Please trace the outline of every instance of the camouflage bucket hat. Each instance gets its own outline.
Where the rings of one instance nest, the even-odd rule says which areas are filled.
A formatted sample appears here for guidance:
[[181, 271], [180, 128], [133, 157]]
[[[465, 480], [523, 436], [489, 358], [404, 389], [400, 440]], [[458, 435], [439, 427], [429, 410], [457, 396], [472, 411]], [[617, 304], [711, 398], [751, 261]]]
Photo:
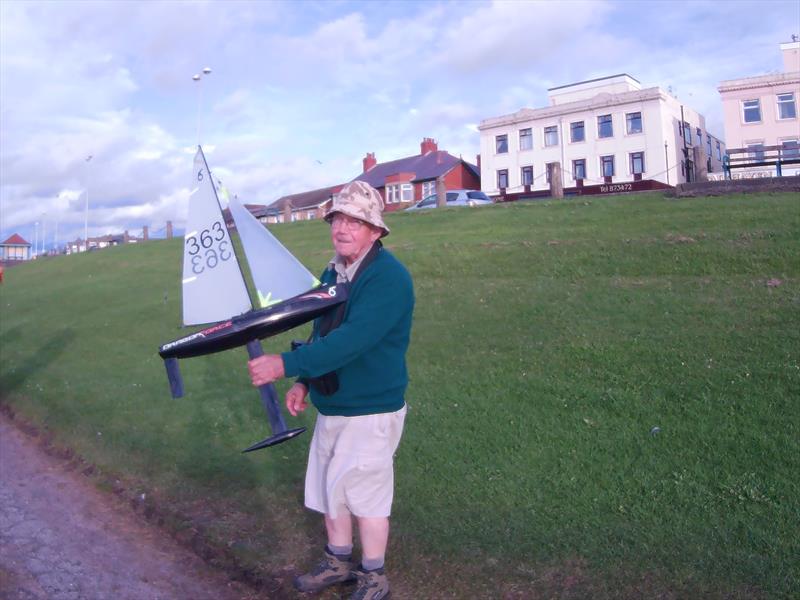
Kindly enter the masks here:
[[384, 204], [379, 192], [364, 181], [353, 181], [343, 187], [341, 191], [334, 197], [332, 205], [323, 218], [330, 223], [335, 213], [341, 213], [366, 222], [383, 230], [381, 237], [384, 237], [390, 233], [382, 218]]

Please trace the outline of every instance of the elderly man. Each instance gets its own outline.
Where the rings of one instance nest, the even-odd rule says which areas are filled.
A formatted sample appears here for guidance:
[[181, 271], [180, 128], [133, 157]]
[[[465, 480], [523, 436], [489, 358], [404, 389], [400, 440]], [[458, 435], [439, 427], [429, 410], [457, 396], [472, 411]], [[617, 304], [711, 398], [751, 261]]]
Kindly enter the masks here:
[[[310, 343], [280, 355], [266, 355], [249, 361], [252, 383], [257, 386], [284, 377], [299, 377], [286, 394], [286, 407], [293, 416], [306, 409], [308, 392], [318, 414], [310, 449], [305, 486], [305, 506], [324, 514], [328, 542], [322, 560], [311, 570], [295, 579], [295, 587], [304, 592], [317, 592], [334, 584], [358, 580], [352, 599], [375, 600], [389, 597], [389, 584], [384, 569], [393, 492], [393, 456], [402, 434], [406, 409], [404, 394], [408, 381], [405, 358], [410, 336], [414, 298], [412, 280], [407, 270], [379, 241], [390, 232], [382, 218], [383, 202], [378, 192], [366, 183], [357, 180], [343, 187], [324, 218], [330, 225], [335, 256], [321, 277], [322, 282], [349, 285], [348, 301], [342, 306], [315, 321]], [[357, 522], [362, 551], [361, 567], [356, 569], [352, 559], [354, 517]]]

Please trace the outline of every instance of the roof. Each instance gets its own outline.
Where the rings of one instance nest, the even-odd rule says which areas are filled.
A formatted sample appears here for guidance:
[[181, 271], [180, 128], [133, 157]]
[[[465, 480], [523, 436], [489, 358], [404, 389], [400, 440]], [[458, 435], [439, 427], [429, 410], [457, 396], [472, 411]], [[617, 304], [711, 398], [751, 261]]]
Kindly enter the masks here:
[[523, 108], [512, 114], [489, 118], [482, 120], [478, 127], [480, 131], [503, 126], [540, 119], [551, 119], [562, 115], [594, 109], [659, 99], [669, 100], [671, 97], [658, 87], [617, 93], [601, 92], [591, 98], [558, 104], [536, 109]]
[[619, 73], [619, 74], [602, 77], [578, 82], [554, 87], [548, 89], [548, 91], [551, 91], [573, 87], [588, 83], [592, 83], [616, 78], [619, 77], [627, 77], [638, 83], [640, 83], [637, 79], [633, 77], [626, 73]]
[[319, 207], [330, 199], [332, 195], [336, 194], [343, 188], [345, 184], [339, 184], [328, 187], [284, 196], [276, 200], [267, 207], [267, 211], [278, 209], [283, 210], [288, 203], [293, 210], [301, 210]]
[[[266, 208], [264, 205], [254, 204], [243, 204], [244, 208], [248, 210], [254, 217], [258, 218], [262, 216], [266, 212]], [[222, 212], [225, 223], [229, 224], [233, 222], [229, 208], [225, 208]]]
[[19, 235], [15, 233], [12, 235], [0, 245], [12, 245], [27, 246], [31, 246], [31, 244], [25, 240]]
[[375, 188], [381, 188], [385, 186], [386, 178], [397, 173], [413, 173], [414, 176], [411, 181], [418, 182], [437, 178], [448, 172], [460, 163], [464, 163], [473, 173], [478, 174], [477, 167], [444, 151], [437, 150], [421, 155], [417, 155], [377, 164], [352, 180], [364, 181]]

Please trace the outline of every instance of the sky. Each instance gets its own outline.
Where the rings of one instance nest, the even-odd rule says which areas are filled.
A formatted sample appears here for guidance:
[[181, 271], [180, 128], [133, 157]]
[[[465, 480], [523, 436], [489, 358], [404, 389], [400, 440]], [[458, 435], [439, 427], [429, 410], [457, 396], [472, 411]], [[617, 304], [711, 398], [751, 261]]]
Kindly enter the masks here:
[[[782, 71], [779, 44], [800, 33], [798, 0], [712, 1], [605, 0], [525, 1], [231, 1], [0, 1], [0, 241], [14, 233], [48, 248], [84, 236], [87, 200], [89, 237], [127, 231], [138, 236], [146, 225], [153, 236], [162, 236], [169, 219], [179, 232], [186, 219], [193, 155], [200, 141], [213, 173], [245, 203], [268, 204], [282, 196], [349, 181], [361, 173], [364, 154], [374, 152], [379, 163], [417, 154], [423, 137], [435, 138], [439, 148], [474, 163], [479, 149], [478, 124], [484, 119], [547, 105], [547, 88], [625, 72], [647, 87], [660, 86], [706, 116], [709, 131], [724, 139], [719, 81]], [[207, 67], [212, 71], [195, 82], [192, 77]]]

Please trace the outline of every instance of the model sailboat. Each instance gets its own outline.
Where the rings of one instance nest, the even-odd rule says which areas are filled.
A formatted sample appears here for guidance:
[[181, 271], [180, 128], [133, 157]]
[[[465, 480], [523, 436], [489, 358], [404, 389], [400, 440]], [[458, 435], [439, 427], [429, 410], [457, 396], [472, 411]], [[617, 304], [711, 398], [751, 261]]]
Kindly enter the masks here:
[[[234, 197], [229, 199], [229, 206], [253, 280], [258, 298], [257, 309], [253, 306], [236, 252], [225, 223], [218, 197], [202, 148], [198, 146], [194, 161], [193, 180], [184, 245], [183, 276], [183, 325], [208, 325], [199, 331], [162, 345], [158, 353], [164, 359], [173, 398], [183, 397], [183, 384], [177, 360], [218, 352], [245, 345], [251, 359], [264, 354], [259, 340], [285, 331], [312, 320], [345, 300], [347, 291], [341, 286], [324, 286]], [[303, 432], [306, 428], [288, 429], [281, 414], [274, 385], [268, 384], [258, 387], [273, 434], [243, 451], [248, 452], [283, 442]]]

